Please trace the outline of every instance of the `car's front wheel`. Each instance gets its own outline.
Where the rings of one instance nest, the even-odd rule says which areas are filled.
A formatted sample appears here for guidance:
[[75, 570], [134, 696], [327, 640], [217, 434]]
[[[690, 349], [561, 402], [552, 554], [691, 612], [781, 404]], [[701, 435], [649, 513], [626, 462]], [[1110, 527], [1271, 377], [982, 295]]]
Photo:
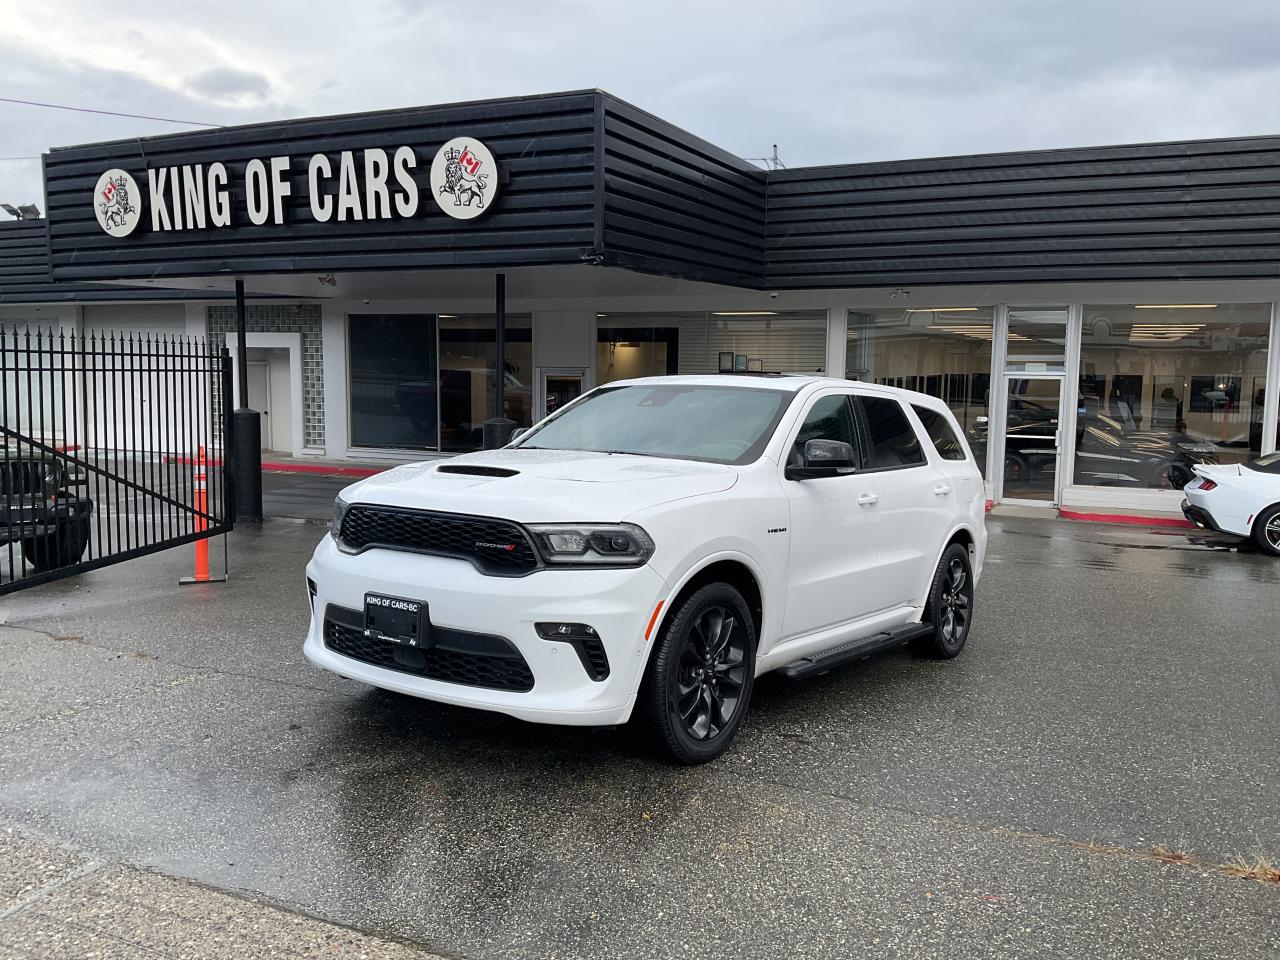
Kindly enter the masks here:
[[707, 762], [719, 756], [732, 744], [746, 715], [753, 687], [755, 663], [756, 637], [752, 617], [743, 596], [729, 584], [715, 583], [700, 588], [680, 603], [663, 627], [652, 654], [638, 704], [642, 719], [648, 726], [655, 746], [668, 760], [687, 765]]
[[82, 557], [90, 540], [90, 524], [87, 516], [72, 520], [60, 522], [57, 532], [22, 541], [23, 554], [28, 563], [41, 573], [72, 565]]
[[972, 570], [968, 549], [961, 544], [952, 543], [944, 552], [935, 572], [924, 617], [925, 622], [931, 623], [934, 630], [917, 643], [922, 652], [940, 659], [955, 658], [964, 647], [972, 621], [974, 593]]
[[1263, 551], [1273, 556], [1280, 556], [1280, 503], [1268, 508], [1260, 513], [1254, 523], [1254, 540]]

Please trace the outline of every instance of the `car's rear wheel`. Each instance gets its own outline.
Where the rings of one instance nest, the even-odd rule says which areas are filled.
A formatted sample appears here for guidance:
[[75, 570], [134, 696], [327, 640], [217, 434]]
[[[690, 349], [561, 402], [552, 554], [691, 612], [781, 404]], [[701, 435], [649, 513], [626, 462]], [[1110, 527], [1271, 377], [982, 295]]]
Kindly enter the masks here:
[[933, 631], [917, 642], [918, 649], [930, 656], [941, 659], [955, 658], [964, 647], [972, 622], [974, 593], [971, 563], [968, 549], [960, 544], [951, 544], [944, 553], [935, 572], [924, 616], [924, 621], [932, 624]]
[[1274, 556], [1280, 556], [1280, 503], [1270, 507], [1260, 513], [1255, 521], [1253, 533], [1255, 541], [1264, 552]]
[[648, 725], [654, 745], [666, 759], [685, 765], [703, 763], [720, 756], [733, 742], [747, 713], [754, 682], [756, 639], [754, 624], [748, 606], [739, 592], [728, 584], [716, 583], [701, 587], [682, 602], [663, 627], [652, 654], [638, 704], [642, 720]]
[[36, 571], [41, 573], [72, 565], [80, 559], [87, 548], [90, 536], [90, 524], [87, 516], [60, 523], [57, 533], [24, 540], [22, 544], [23, 556]]

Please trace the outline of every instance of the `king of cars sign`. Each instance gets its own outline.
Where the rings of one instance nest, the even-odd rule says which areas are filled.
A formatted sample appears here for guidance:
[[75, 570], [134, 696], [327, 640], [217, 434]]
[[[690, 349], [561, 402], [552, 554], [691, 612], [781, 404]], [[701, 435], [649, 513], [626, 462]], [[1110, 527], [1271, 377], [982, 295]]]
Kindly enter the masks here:
[[[418, 156], [411, 146], [388, 149], [377, 147], [311, 155], [304, 164], [289, 156], [250, 159], [237, 185], [227, 163], [219, 161], [147, 168], [147, 200], [151, 232], [227, 229], [239, 225], [280, 225], [299, 217], [321, 223], [415, 218], [424, 212], [418, 177]], [[491, 209], [498, 192], [498, 165], [484, 143], [472, 137], [455, 137], [439, 148], [428, 171], [427, 186], [439, 209], [452, 218], [470, 221]], [[98, 179], [93, 198], [95, 216], [104, 231], [115, 238], [129, 236], [143, 219], [143, 193], [129, 172], [113, 167]], [[296, 189], [305, 178], [306, 204], [290, 203]], [[236, 192], [244, 209], [233, 209]]]

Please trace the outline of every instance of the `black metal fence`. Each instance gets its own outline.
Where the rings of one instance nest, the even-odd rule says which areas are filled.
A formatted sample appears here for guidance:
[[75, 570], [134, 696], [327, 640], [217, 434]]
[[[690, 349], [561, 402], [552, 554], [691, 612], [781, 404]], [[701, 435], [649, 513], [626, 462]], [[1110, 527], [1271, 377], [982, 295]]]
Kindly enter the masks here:
[[228, 532], [234, 517], [225, 460], [230, 449], [230, 371], [229, 352], [193, 338], [93, 332], [83, 334], [30, 328], [5, 330], [0, 326], [0, 594]]

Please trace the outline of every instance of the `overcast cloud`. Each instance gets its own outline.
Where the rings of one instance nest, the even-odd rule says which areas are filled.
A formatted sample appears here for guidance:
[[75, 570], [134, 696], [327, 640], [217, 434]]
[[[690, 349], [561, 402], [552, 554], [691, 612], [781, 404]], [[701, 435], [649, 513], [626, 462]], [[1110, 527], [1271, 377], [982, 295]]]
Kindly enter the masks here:
[[[815, 2], [796, 0], [581, 2], [577, 0], [394, 0], [156, 4], [114, 1], [108, 5], [0, 0], [0, 96], [223, 124], [595, 87], [600, 87], [745, 157], [764, 157], [776, 141], [788, 166], [1020, 149], [1280, 132], [1280, 5], [1272, 0], [1215, 3], [1139, 0]], [[55, 146], [194, 128], [0, 103], [0, 157], [29, 157]], [[20, 202], [41, 197], [39, 161], [0, 161], [0, 201]]]

